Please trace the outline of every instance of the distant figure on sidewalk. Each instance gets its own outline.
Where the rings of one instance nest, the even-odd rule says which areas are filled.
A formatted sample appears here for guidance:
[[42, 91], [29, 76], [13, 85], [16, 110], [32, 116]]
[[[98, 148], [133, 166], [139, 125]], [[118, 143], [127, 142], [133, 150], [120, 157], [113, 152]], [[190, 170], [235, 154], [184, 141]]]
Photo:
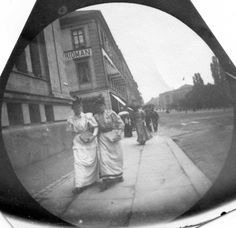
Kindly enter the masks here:
[[115, 182], [119, 182], [123, 181], [123, 152], [120, 144], [121, 136], [122, 132], [124, 128], [124, 124], [122, 120], [114, 111], [105, 109], [105, 103], [104, 98], [100, 96], [96, 99], [95, 104], [98, 112], [94, 116], [98, 124], [99, 128], [98, 141], [98, 145], [100, 174], [100, 178], [102, 178], [103, 182], [101, 189], [101, 192], [105, 190], [109, 187]]
[[124, 137], [132, 137], [132, 124], [129, 111], [128, 112], [127, 108], [125, 108], [120, 112], [118, 114], [121, 118], [123, 121], [125, 125], [124, 126]]
[[135, 126], [137, 134], [137, 141], [142, 145], [144, 145], [148, 139], [149, 140], [152, 137], [150, 132], [148, 130], [146, 126], [145, 117], [145, 112], [140, 108], [139, 107], [135, 102], [132, 106], [132, 108], [134, 111], [132, 116]]
[[131, 119], [129, 115], [125, 115], [127, 116], [124, 116], [124, 125], [125, 123], [124, 132], [124, 137], [131, 137], [133, 136], [132, 131], [132, 126]]
[[151, 123], [152, 125], [152, 117], [151, 119], [152, 115], [151, 110], [147, 109], [145, 111], [145, 120], [147, 128], [149, 131], [150, 132], [152, 132], [152, 128]]
[[158, 129], [159, 115], [155, 109], [154, 111], [154, 106], [151, 111], [151, 120], [153, 125], [154, 131], [155, 132], [157, 132]]
[[[82, 106], [81, 99], [75, 98], [72, 105], [73, 115], [68, 118], [67, 123], [67, 131], [71, 131], [73, 136], [73, 146], [72, 146], [74, 158], [74, 167], [75, 175], [74, 182], [75, 188], [72, 193], [78, 194], [81, 193], [84, 189], [99, 179], [98, 165], [97, 154], [97, 141], [96, 137], [98, 132], [98, 125], [92, 114], [86, 114], [82, 112]], [[91, 129], [94, 129], [92, 134]]]

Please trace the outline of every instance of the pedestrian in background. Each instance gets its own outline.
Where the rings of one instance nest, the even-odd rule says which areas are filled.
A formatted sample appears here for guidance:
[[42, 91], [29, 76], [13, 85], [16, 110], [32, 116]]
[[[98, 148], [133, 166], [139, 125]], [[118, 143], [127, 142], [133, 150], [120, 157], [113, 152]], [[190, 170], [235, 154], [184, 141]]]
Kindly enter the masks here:
[[102, 179], [103, 183], [101, 187], [101, 191], [103, 191], [110, 187], [113, 183], [123, 181], [123, 153], [120, 142], [122, 133], [124, 128], [124, 124], [120, 117], [112, 110], [106, 110], [104, 98], [100, 96], [96, 99], [95, 103], [97, 112], [94, 116], [97, 122], [99, 127], [98, 141], [99, 163], [100, 171], [100, 178]]
[[155, 132], [157, 132], [158, 128], [159, 119], [159, 115], [155, 109], [153, 108], [155, 107], [152, 107], [150, 117], [151, 115], [151, 120], [153, 125], [154, 131]]
[[129, 107], [125, 107], [121, 109], [123, 110], [117, 114], [121, 117], [121, 118], [124, 123], [124, 137], [130, 137], [134, 136], [132, 134], [132, 129], [133, 129], [131, 120], [130, 115], [128, 108]]
[[125, 119], [123, 120], [125, 125], [124, 128], [124, 137], [131, 137], [133, 136], [132, 131], [132, 126], [131, 119], [129, 114], [125, 115], [123, 118]]
[[148, 130], [146, 126], [145, 117], [146, 117], [145, 114], [144, 110], [135, 102], [132, 105], [133, 113], [132, 118], [135, 125], [136, 130], [137, 134], [137, 141], [142, 145], [144, 145], [148, 139], [149, 140], [152, 137], [150, 132]]
[[151, 116], [152, 114], [150, 109], [148, 108], [146, 108], [145, 111], [145, 120], [147, 128], [149, 131], [149, 132], [153, 132], [152, 127], [152, 120]]
[[[98, 131], [98, 125], [91, 112], [86, 114], [82, 112], [82, 104], [81, 99], [76, 97], [72, 105], [73, 114], [67, 119], [67, 131], [72, 131], [73, 141], [73, 146], [72, 146], [74, 158], [74, 169], [75, 173], [74, 180], [75, 190], [74, 188], [73, 193], [78, 194], [82, 192], [86, 188], [90, 185], [99, 180], [97, 150], [97, 139], [96, 139]], [[93, 129], [93, 133], [89, 130]]]

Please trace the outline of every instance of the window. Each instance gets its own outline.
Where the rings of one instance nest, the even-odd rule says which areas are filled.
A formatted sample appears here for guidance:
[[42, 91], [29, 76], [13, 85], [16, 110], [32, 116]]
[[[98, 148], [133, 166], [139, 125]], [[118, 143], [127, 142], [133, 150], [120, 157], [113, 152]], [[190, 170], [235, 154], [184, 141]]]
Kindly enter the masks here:
[[32, 69], [33, 73], [36, 77], [47, 79], [46, 78], [49, 74], [48, 62], [47, 58], [45, 41], [43, 32], [41, 32], [38, 36], [33, 39], [29, 46], [30, 48], [30, 53], [32, 65]]
[[7, 109], [9, 121], [10, 125], [20, 125], [24, 123], [23, 116], [22, 108], [20, 103], [7, 103]]
[[[47, 56], [46, 49], [45, 40], [43, 31], [37, 35], [31, 42], [29, 45], [29, 53], [24, 50], [21, 55], [17, 57], [15, 64], [15, 67], [18, 71], [26, 73], [33, 73], [34, 76], [40, 78], [47, 79], [49, 75], [49, 69]], [[27, 63], [30, 65], [30, 69], [28, 69]], [[32, 65], [32, 69], [31, 71], [31, 67]]]
[[54, 121], [54, 114], [52, 105], [45, 105], [45, 110], [46, 120], [47, 122], [51, 122]]
[[40, 114], [39, 105], [37, 104], [29, 104], [29, 111], [31, 123], [39, 123], [41, 122], [41, 118]]
[[79, 29], [77, 30], [73, 30], [72, 33], [72, 40], [74, 49], [78, 49], [82, 47], [85, 47], [85, 40], [84, 33], [83, 29]]
[[25, 50], [21, 53], [21, 55], [17, 57], [15, 64], [16, 69], [19, 71], [27, 73], [25, 72], [29, 71], [27, 69], [26, 57]]
[[83, 84], [84, 83], [89, 83], [90, 81], [90, 76], [89, 67], [87, 62], [80, 62], [82, 63], [77, 63], [76, 65], [78, 74], [79, 82], [79, 83]]

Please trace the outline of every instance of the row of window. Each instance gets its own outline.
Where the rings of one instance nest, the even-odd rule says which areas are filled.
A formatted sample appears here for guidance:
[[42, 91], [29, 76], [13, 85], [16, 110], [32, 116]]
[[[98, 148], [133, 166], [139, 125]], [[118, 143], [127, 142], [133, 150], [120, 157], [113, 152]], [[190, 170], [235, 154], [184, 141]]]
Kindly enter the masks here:
[[[11, 125], [23, 125], [24, 123], [24, 115], [21, 103], [8, 103], [6, 104], [7, 108], [7, 112], [10, 126]], [[28, 104], [29, 110], [30, 123], [32, 124], [37, 123], [42, 123], [40, 111], [39, 104]], [[52, 105], [46, 105], [45, 103], [44, 107], [46, 119], [46, 122], [50, 122], [54, 121], [54, 114]]]
[[[79, 83], [82, 84], [91, 82], [91, 76], [88, 64], [87, 62], [75, 62], [78, 76]], [[72, 30], [71, 32], [73, 48], [75, 49], [79, 49], [87, 47], [86, 46], [86, 42], [84, 30], [83, 28], [78, 28], [80, 29]], [[104, 48], [112, 59], [112, 49], [108, 40], [105, 34], [105, 33], [100, 30], [99, 30], [101, 42]]]
[[16, 70], [20, 71], [20, 72], [33, 74], [33, 76], [40, 78], [47, 79], [49, 75], [49, 71], [47, 55], [46, 50], [45, 40], [43, 31], [35, 37], [16, 60], [15, 65]]
[[[78, 78], [78, 80], [79, 84], [83, 84], [91, 82], [91, 76], [89, 67], [88, 62], [75, 62]], [[81, 29], [72, 30], [71, 32], [73, 48], [75, 49], [79, 49], [87, 47], [86, 46], [86, 42], [85, 38], [84, 29], [80, 28]]]

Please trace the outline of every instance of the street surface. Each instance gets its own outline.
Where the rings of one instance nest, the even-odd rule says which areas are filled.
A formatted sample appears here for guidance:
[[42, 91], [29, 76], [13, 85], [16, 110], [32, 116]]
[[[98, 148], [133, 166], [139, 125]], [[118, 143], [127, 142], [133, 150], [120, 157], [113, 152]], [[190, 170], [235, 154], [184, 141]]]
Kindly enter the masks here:
[[[45, 188], [33, 195], [37, 201], [47, 210], [68, 222], [77, 225], [102, 227], [113, 226], [129, 226], [150, 224], [171, 221], [186, 211], [198, 201], [211, 186], [211, 182], [191, 161], [183, 152], [170, 138], [156, 135], [144, 146], [138, 145], [135, 137], [122, 139], [122, 143], [124, 152], [124, 182], [116, 184], [104, 192], [100, 192], [99, 183], [89, 188], [78, 196], [71, 193], [73, 186], [73, 172], [68, 173], [56, 181], [51, 183]], [[30, 191], [30, 180], [22, 178], [22, 182]], [[51, 171], [53, 162], [48, 162]], [[71, 170], [73, 171], [73, 166], [70, 160]], [[48, 168], [45, 165], [44, 174]], [[34, 176], [32, 168], [31, 175]], [[58, 170], [54, 170], [54, 175]], [[64, 161], [60, 161], [64, 164]], [[40, 179], [45, 179], [46, 177]]]
[[78, 196], [72, 194], [73, 184], [73, 159], [71, 151], [66, 151], [20, 170], [15, 171], [24, 186], [41, 205], [50, 212], [70, 223], [86, 227], [91, 225], [103, 227], [110, 226], [126, 226], [141, 225], [171, 221], [185, 212], [199, 200], [210, 187], [223, 165], [226, 158], [231, 139], [233, 115], [231, 110], [221, 111], [177, 113], [160, 113], [160, 127], [158, 133], [145, 146], [137, 145], [136, 136], [122, 139], [124, 155], [124, 182], [116, 184], [104, 192], [100, 192], [99, 183], [95, 184]]
[[221, 109], [219, 110], [201, 111], [184, 113], [186, 112], [172, 112], [169, 114], [163, 113], [159, 113], [160, 117], [161, 135], [169, 136], [174, 140], [185, 153], [212, 182], [214, 182], [222, 168], [227, 157], [227, 154], [230, 148], [233, 128], [233, 109], [227, 109], [225, 110]]

